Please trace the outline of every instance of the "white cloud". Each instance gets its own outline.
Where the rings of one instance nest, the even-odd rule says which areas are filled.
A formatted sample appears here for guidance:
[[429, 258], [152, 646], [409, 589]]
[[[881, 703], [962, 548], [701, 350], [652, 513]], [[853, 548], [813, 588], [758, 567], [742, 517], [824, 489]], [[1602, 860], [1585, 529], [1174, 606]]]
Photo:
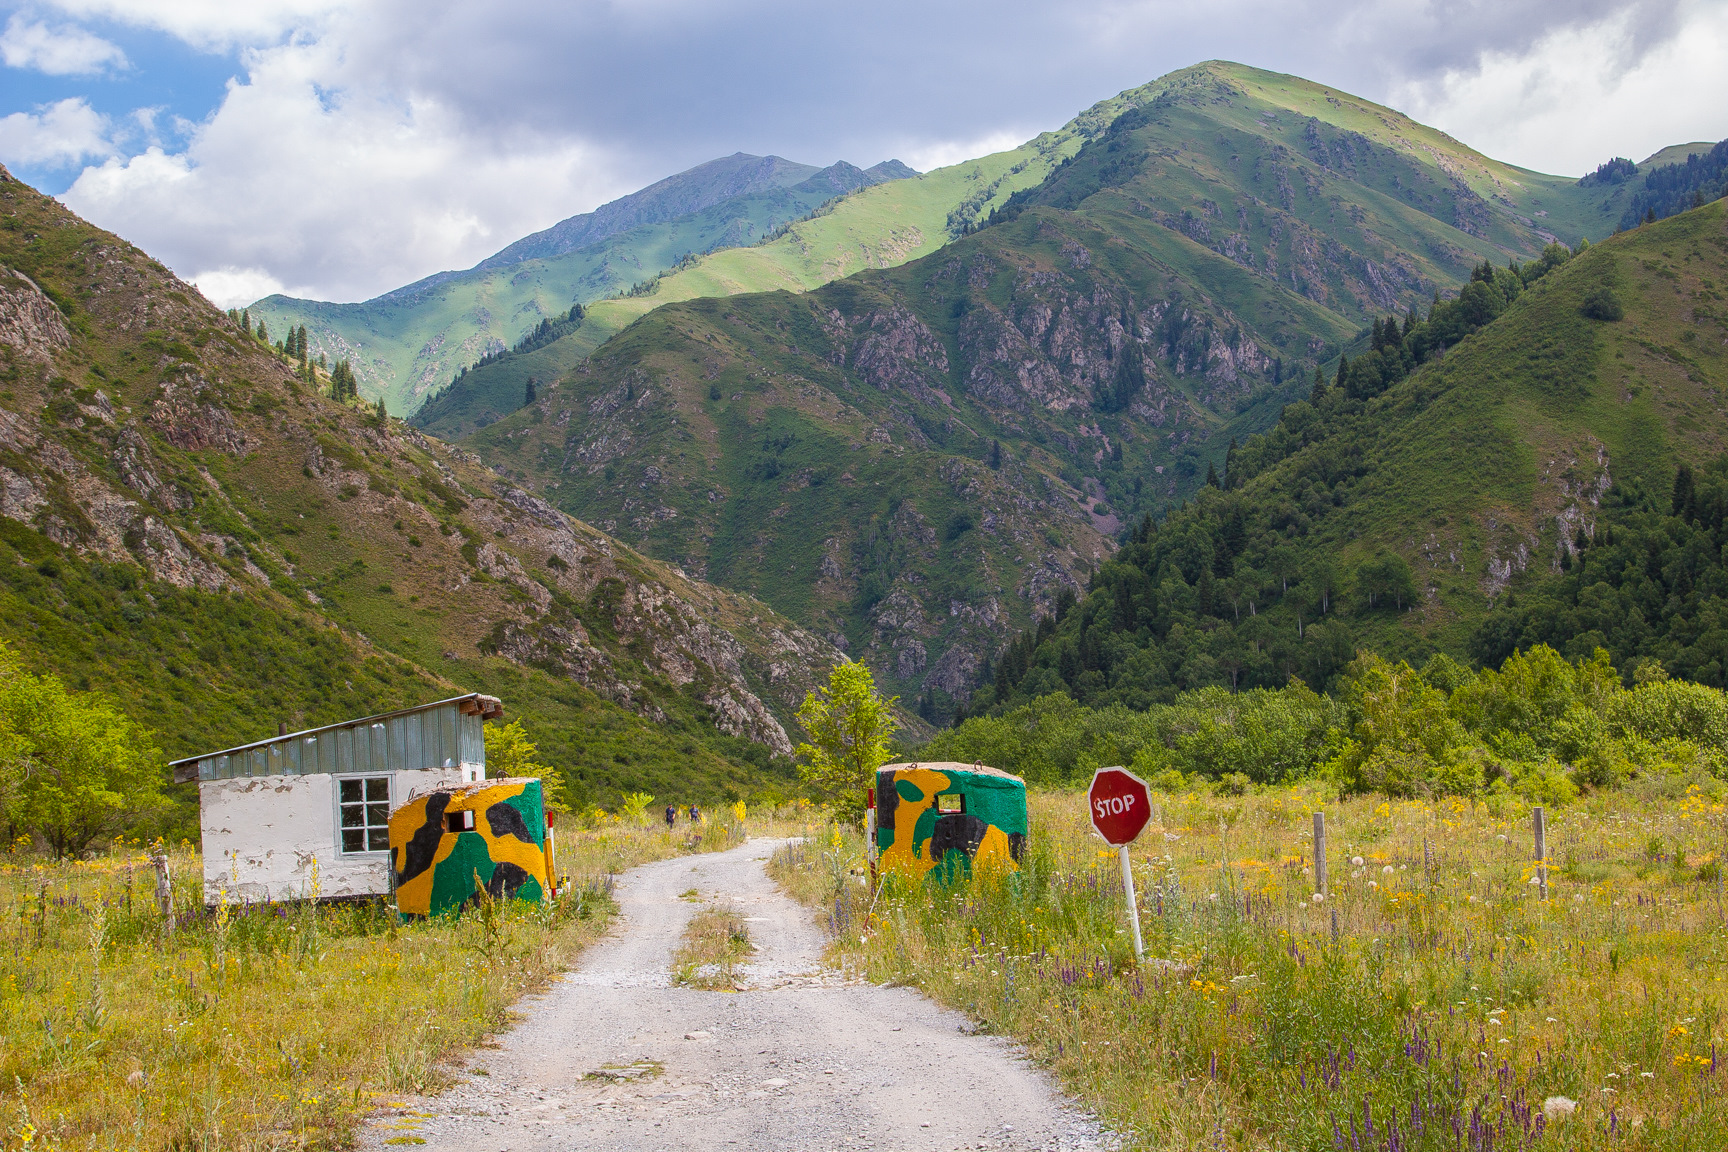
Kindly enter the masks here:
[[55, 167], [75, 163], [94, 157], [112, 156], [114, 150], [108, 138], [108, 122], [81, 98], [73, 97], [39, 108], [34, 113], [18, 112], [0, 118], [0, 161], [14, 165], [39, 165]]
[[227, 266], [197, 274], [192, 280], [208, 300], [221, 308], [241, 307], [267, 296], [289, 290], [265, 269], [255, 267], [247, 268]]
[[[898, 150], [896, 158], [921, 172], [925, 172], [969, 160], [1016, 148], [1044, 128], [1029, 131], [1018, 129], [997, 131], [963, 140], [922, 141], [904, 144]], [[873, 158], [856, 161], [864, 164], [873, 163]]]
[[1722, 139], [1728, 130], [1728, 4], [1693, 3], [1680, 10], [1678, 34], [1640, 54], [1635, 48], [1636, 28], [1626, 12], [1587, 27], [1566, 29], [1544, 37], [1528, 51], [1483, 53], [1472, 68], [1449, 70], [1433, 81], [1402, 84], [1393, 97], [1410, 115], [1443, 129], [1482, 152], [1538, 170], [1561, 174], [1584, 174], [1615, 154], [1639, 160], [1670, 144]]
[[48, 0], [57, 8], [76, 18], [94, 18], [163, 31], [203, 50], [224, 50], [235, 46], [271, 43], [296, 30], [313, 29], [342, 8], [359, 9], [368, 5], [340, 0], [146, 0]]
[[67, 26], [52, 28], [40, 22], [26, 22], [22, 15], [15, 12], [0, 35], [0, 58], [8, 67], [35, 70], [52, 75], [90, 75], [128, 66], [126, 56], [118, 46], [79, 28]]
[[440, 269], [467, 266], [518, 237], [569, 214], [573, 200], [596, 203], [615, 188], [602, 183], [612, 166], [570, 136], [500, 133], [467, 123], [452, 107], [431, 95], [397, 95], [350, 75], [342, 52], [321, 42], [298, 42], [248, 54], [249, 82], [231, 82], [222, 104], [179, 153], [156, 147], [85, 170], [61, 198], [81, 215], [132, 240], [202, 286], [220, 303], [233, 303], [249, 283], [270, 290], [285, 285], [330, 299], [362, 299]]

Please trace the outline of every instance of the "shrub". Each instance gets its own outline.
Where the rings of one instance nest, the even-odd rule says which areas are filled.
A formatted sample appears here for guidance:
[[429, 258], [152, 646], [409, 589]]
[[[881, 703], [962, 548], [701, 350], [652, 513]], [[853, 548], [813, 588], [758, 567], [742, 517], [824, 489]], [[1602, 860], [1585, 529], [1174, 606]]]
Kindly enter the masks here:
[[1624, 315], [1623, 306], [1611, 289], [1605, 286], [1599, 286], [1586, 297], [1581, 309], [1582, 313], [1588, 318], [1601, 321], [1612, 322], [1621, 320]]
[[1719, 749], [1728, 749], [1728, 695], [1718, 689], [1681, 680], [1656, 680], [1641, 684], [1632, 691], [1618, 694], [1607, 709], [1606, 727], [1619, 737], [1634, 737], [1653, 742], [1669, 739], [1679, 739]]

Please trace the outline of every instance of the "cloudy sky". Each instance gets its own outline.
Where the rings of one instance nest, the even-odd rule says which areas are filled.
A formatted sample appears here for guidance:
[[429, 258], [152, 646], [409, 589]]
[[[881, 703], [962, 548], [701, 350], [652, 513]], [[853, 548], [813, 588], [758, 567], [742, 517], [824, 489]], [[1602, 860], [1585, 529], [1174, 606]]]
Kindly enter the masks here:
[[877, 0], [870, 4], [811, 4], [804, 0], [524, 0], [509, 5], [439, 0], [0, 0], [0, 159], [15, 173], [153, 253], [225, 306], [277, 291], [334, 300], [360, 300], [441, 269], [466, 267], [522, 235], [706, 159], [740, 150], [822, 164], [899, 158], [923, 170], [1018, 143], [1107, 95], [1203, 59], [1225, 58], [1302, 75], [1393, 105], [1499, 158], [1548, 172], [1582, 173], [1615, 153], [1639, 159], [1670, 143], [1728, 137], [1728, 0], [1063, 0]]

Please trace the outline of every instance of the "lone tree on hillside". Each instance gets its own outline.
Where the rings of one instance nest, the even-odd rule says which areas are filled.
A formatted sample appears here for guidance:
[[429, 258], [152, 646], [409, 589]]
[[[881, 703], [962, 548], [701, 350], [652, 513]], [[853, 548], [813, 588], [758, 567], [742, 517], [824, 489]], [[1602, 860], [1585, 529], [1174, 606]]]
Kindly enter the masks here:
[[810, 739], [796, 748], [802, 779], [830, 798], [842, 820], [859, 819], [864, 809], [865, 792], [872, 773], [890, 758], [890, 737], [899, 726], [892, 710], [899, 697], [883, 698], [875, 687], [872, 674], [865, 664], [844, 660], [833, 668], [827, 685], [808, 692], [796, 715]]

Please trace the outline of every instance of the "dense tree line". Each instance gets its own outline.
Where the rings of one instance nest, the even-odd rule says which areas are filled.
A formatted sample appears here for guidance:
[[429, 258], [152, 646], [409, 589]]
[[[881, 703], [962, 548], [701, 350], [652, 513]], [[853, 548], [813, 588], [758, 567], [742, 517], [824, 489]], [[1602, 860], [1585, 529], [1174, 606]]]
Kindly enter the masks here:
[[1666, 165], [1649, 170], [1645, 175], [1642, 187], [1634, 193], [1620, 223], [1622, 230], [1668, 217], [1728, 195], [1728, 140], [1724, 140], [1703, 155], [1691, 154], [1683, 164]]
[[1612, 787], [1635, 777], [1653, 777], [1678, 792], [1689, 779], [1728, 775], [1728, 693], [1703, 685], [1669, 678], [1659, 663], [1641, 663], [1629, 688], [1602, 649], [1570, 662], [1542, 644], [1476, 672], [1439, 653], [1419, 669], [1365, 652], [1348, 663], [1332, 697], [1320, 695], [1299, 682], [1236, 693], [1210, 686], [1149, 707], [1087, 706], [1062, 693], [1045, 695], [996, 715], [973, 717], [938, 735], [916, 752], [919, 759], [981, 761], [1045, 784], [1080, 784], [1098, 767], [1123, 763], [1167, 790], [1215, 786], [1231, 792], [1320, 776], [1346, 792], [1380, 792], [1396, 796], [1522, 794], [1540, 802], [1563, 803], [1584, 788]]
[[1684, 679], [1728, 688], [1728, 460], [1726, 455], [1698, 472], [1682, 464], [1667, 498], [1656, 497], [1633, 483], [1616, 483], [1603, 497], [1594, 534], [1580, 528], [1560, 560], [1566, 570], [1499, 604], [1473, 637], [1472, 655], [1487, 663], [1497, 662], [1514, 650], [1544, 643], [1577, 657], [1603, 647], [1615, 662], [1627, 666], [1654, 659]]

